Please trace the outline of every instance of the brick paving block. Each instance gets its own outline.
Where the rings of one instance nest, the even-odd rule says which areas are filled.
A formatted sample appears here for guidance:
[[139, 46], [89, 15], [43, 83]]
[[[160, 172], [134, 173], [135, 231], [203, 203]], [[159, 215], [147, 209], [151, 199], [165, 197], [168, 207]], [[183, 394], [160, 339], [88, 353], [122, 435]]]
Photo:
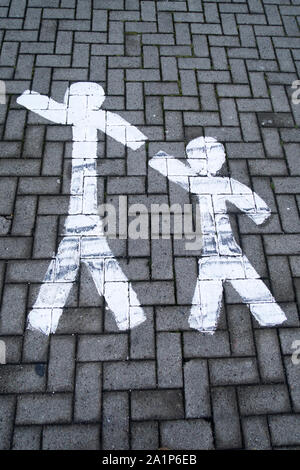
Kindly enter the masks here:
[[287, 174], [287, 166], [285, 162], [277, 159], [272, 159], [267, 162], [260, 160], [253, 160], [249, 162], [250, 173], [255, 176], [257, 176], [265, 174], [272, 176], [276, 176], [280, 174]]
[[281, 306], [285, 313], [287, 318], [283, 325], [287, 328], [294, 327], [294, 328], [299, 327], [300, 321], [299, 323], [299, 318], [297, 310], [297, 304], [294, 302], [290, 302], [286, 303], [281, 303]]
[[205, 335], [198, 332], [185, 332], [183, 336], [184, 352], [184, 357], [188, 358], [209, 357], [230, 356], [230, 347], [229, 340], [227, 332], [217, 330], [214, 335]]
[[143, 177], [135, 177], [125, 177], [121, 178], [117, 177], [109, 177], [108, 181], [107, 192], [110, 194], [139, 194], [139, 193], [143, 194], [145, 191], [145, 183]]
[[216, 388], [212, 388], [212, 399], [213, 415], [215, 439], [217, 449], [240, 448], [241, 446], [241, 434], [238, 409], [235, 390], [231, 387], [220, 387]]
[[16, 182], [15, 178], [0, 178], [0, 213], [3, 215], [8, 215], [12, 214], [16, 189]]
[[188, 361], [184, 364], [184, 381], [185, 403], [185, 410], [187, 418], [196, 418], [207, 417], [211, 415], [210, 396], [210, 386], [209, 382], [207, 361], [196, 359]]
[[95, 295], [95, 289], [91, 274], [88, 269], [86, 265], [83, 265], [80, 270], [79, 303], [80, 307], [90, 306], [97, 307], [101, 307], [102, 303], [102, 299], [99, 295]]
[[155, 387], [156, 383], [156, 378], [155, 363], [152, 361], [132, 361], [112, 362], [105, 363], [103, 367], [103, 386], [104, 390], [113, 390], [136, 389], [142, 389], [144, 388], [149, 389]]
[[179, 333], [161, 333], [163, 332], [157, 334], [156, 340], [157, 354], [157, 364], [158, 386], [161, 388], [179, 388], [183, 386], [182, 369], [182, 357], [181, 338]]
[[78, 341], [77, 360], [82, 362], [116, 360], [125, 360], [128, 356], [128, 339], [126, 334], [107, 334], [103, 335], [81, 335]]
[[40, 450], [41, 438], [42, 430], [40, 426], [17, 426], [14, 430], [13, 441], [12, 446], [12, 450]]
[[264, 382], [284, 382], [284, 374], [280, 350], [279, 342], [277, 334], [275, 330], [270, 330], [262, 329], [260, 330], [256, 330], [255, 333], [256, 344], [260, 374]]
[[12, 227], [12, 235], [19, 235], [28, 236], [32, 235], [35, 223], [36, 216], [37, 202], [37, 198], [34, 196], [18, 196], [16, 200], [13, 220]]
[[17, 405], [16, 424], [21, 424], [25, 425], [34, 424], [71, 423], [72, 413], [72, 396], [68, 394], [58, 394], [38, 394], [32, 395], [28, 394], [19, 396]]
[[24, 340], [22, 354], [22, 362], [27, 363], [38, 363], [36, 364], [46, 363], [48, 359], [49, 341], [50, 343], [49, 337], [37, 331], [26, 330], [24, 336]]
[[281, 146], [279, 134], [277, 130], [278, 129], [262, 129], [262, 134], [266, 152], [267, 157], [278, 158], [282, 158], [283, 154], [282, 146]]
[[144, 421], [146, 422], [133, 422], [131, 426], [131, 450], [157, 450], [159, 447], [158, 422]]
[[196, 286], [198, 271], [198, 266], [196, 258], [183, 258], [175, 257], [175, 268], [176, 290], [177, 302], [179, 305], [184, 304], [188, 304], [193, 297]]
[[299, 445], [300, 441], [300, 436], [299, 415], [283, 415], [281, 416], [271, 416], [269, 419], [269, 424], [270, 428], [271, 438], [273, 445], [281, 446], [286, 445]]
[[0, 341], [4, 341], [6, 349], [6, 364], [18, 364], [21, 362], [22, 350], [22, 337], [20, 336], [2, 336], [1, 334]]
[[15, 408], [15, 397], [11, 396], [0, 396], [0, 450], [9, 450], [10, 448], [11, 438], [13, 430], [13, 423]]
[[210, 359], [209, 362], [210, 379], [213, 386], [220, 385], [230, 385], [258, 383], [259, 381], [259, 377], [256, 362], [253, 358], [235, 358], [233, 359], [230, 358], [226, 359]]
[[130, 359], [155, 359], [155, 341], [154, 320], [153, 309], [148, 307], [149, 308], [143, 308], [147, 319], [144, 323], [130, 331]]
[[287, 328], [285, 329], [280, 329], [279, 332], [279, 336], [281, 348], [284, 355], [291, 354], [293, 353], [293, 342], [299, 340], [300, 330], [299, 328]]
[[156, 307], [156, 327], [157, 331], [170, 331], [189, 330], [190, 328], [188, 322], [189, 312], [191, 308], [182, 306], [178, 307]]
[[48, 391], [54, 392], [71, 391], [73, 390], [75, 359], [75, 337], [71, 336], [56, 336], [51, 338], [50, 345], [50, 349], [48, 373]]
[[297, 254], [300, 240], [300, 236], [292, 234], [284, 235], [286, 234], [277, 235], [273, 235], [264, 235], [264, 242], [267, 255], [270, 254], [270, 255], [274, 254], [281, 255], [290, 255]]
[[126, 392], [106, 392], [103, 396], [103, 408], [102, 431], [102, 450], [124, 450], [129, 449], [129, 425], [128, 406], [129, 408], [128, 395]]
[[212, 429], [210, 423], [204, 420], [198, 419], [200, 420], [191, 420], [165, 421], [160, 424], [161, 438], [162, 447], [164, 447], [173, 450], [178, 450], [182, 449], [187, 450], [203, 450], [214, 449]]
[[180, 419], [184, 417], [183, 402], [182, 391], [173, 389], [175, 390], [161, 390], [133, 391], [131, 395], [131, 411], [133, 420], [146, 420], [169, 419]]
[[158, 68], [159, 66], [159, 55], [157, 46], [143, 46], [143, 64], [145, 68]]
[[151, 240], [151, 252], [152, 258], [151, 269], [152, 279], [155, 280], [173, 279], [172, 258], [172, 243], [170, 239], [168, 240], [158, 239], [160, 240]]
[[281, 413], [290, 411], [290, 404], [287, 386], [278, 384], [280, 385], [264, 385], [242, 386], [238, 388], [238, 392], [241, 415], [251, 415], [273, 413]]
[[45, 134], [45, 130], [44, 126], [37, 126], [31, 125], [27, 127], [25, 133], [25, 140], [24, 144], [23, 153], [22, 152], [23, 157], [32, 158], [41, 158], [42, 154], [42, 148]]
[[295, 365], [292, 361], [292, 357], [288, 356], [284, 358], [284, 361], [287, 378], [287, 382], [288, 384], [291, 397], [293, 409], [294, 411], [299, 412], [300, 406], [300, 399], [299, 386], [298, 388], [300, 373], [300, 369], [296, 363]]
[[246, 450], [271, 450], [270, 438], [267, 421], [265, 416], [260, 416], [258, 417], [246, 417], [242, 419], [242, 426], [245, 445]]
[[23, 334], [25, 318], [27, 287], [25, 284], [7, 284], [4, 289], [3, 294], [1, 311], [0, 324], [0, 328], [1, 334]]
[[227, 314], [229, 329], [231, 349], [234, 356], [255, 356], [255, 350], [253, 334], [250, 315], [249, 315], [247, 307], [242, 305], [231, 305], [227, 307]]
[[148, 282], [132, 282], [132, 288], [137, 294], [139, 298], [143, 299], [143, 305], [163, 305], [174, 304], [174, 292], [173, 283], [168, 281], [154, 281], [150, 283]]
[[78, 363], [76, 369], [75, 399], [74, 410], [74, 422], [99, 422], [101, 415], [101, 395], [102, 391], [101, 389], [102, 371], [101, 364], [95, 363]]
[[100, 431], [98, 425], [84, 425], [50, 426], [45, 426], [43, 432], [43, 450], [98, 450], [100, 445]]
[[46, 376], [45, 371], [43, 371], [43, 374], [37, 372], [36, 366], [30, 365], [2, 365], [0, 371], [1, 384], [0, 387], [0, 393], [14, 393], [18, 394], [32, 392], [41, 392], [45, 390]]
[[300, 146], [300, 145], [296, 143], [294, 144], [288, 144], [284, 145], [284, 149], [286, 156], [291, 176], [292, 175], [299, 175], [300, 173], [298, 158], [297, 157]]

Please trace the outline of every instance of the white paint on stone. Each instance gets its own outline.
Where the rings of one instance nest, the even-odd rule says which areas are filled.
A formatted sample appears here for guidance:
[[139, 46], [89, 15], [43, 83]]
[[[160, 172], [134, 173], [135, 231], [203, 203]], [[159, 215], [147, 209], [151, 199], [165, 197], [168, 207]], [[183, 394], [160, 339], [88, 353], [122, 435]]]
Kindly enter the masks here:
[[286, 316], [278, 305], [270, 292], [248, 260], [242, 253], [241, 249], [234, 238], [227, 209], [227, 203], [231, 203], [253, 220], [257, 224], [263, 223], [271, 214], [270, 209], [262, 199], [249, 188], [232, 178], [215, 176], [222, 166], [225, 160], [224, 146], [211, 137], [200, 137], [191, 141], [186, 147], [187, 159], [176, 159], [161, 151], [150, 160], [149, 165], [165, 176], [171, 181], [178, 184], [196, 195], [200, 209], [203, 243], [199, 267], [198, 280], [193, 298], [189, 321], [190, 327], [205, 333], [213, 334], [216, 328], [222, 305], [223, 282], [230, 282], [241, 298], [243, 303], [247, 304], [252, 314], [261, 325], [272, 326], [280, 324], [286, 320]]
[[63, 103], [59, 103], [51, 98], [29, 90], [25, 91], [17, 100], [19, 104], [54, 123], [72, 125], [73, 140], [72, 153], [72, 172], [70, 190], [69, 212], [63, 231], [63, 238], [59, 246], [55, 258], [51, 261], [36, 301], [28, 317], [28, 328], [38, 330], [47, 335], [56, 331], [60, 317], [79, 270], [80, 262], [84, 262], [90, 271], [99, 294], [105, 296], [107, 304], [113, 313], [118, 327], [123, 330], [134, 327], [145, 321], [145, 315], [135, 295], [134, 309], [129, 303], [129, 292], [133, 288], [118, 264], [103, 234], [101, 219], [97, 212], [97, 131], [102, 131], [117, 141], [136, 151], [148, 139], [138, 129], [116, 114], [100, 109], [105, 97], [103, 88], [96, 83], [80, 82], [71, 85], [66, 91]]

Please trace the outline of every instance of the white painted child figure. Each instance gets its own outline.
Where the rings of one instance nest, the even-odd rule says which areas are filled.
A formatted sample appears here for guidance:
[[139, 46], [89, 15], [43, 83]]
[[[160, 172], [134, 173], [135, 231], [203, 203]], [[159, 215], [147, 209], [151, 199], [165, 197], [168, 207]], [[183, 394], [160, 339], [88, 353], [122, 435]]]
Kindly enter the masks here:
[[262, 224], [270, 215], [270, 210], [264, 201], [248, 187], [232, 178], [215, 176], [225, 162], [225, 153], [223, 145], [210, 137], [200, 137], [191, 141], [186, 147], [187, 159], [179, 160], [161, 151], [149, 161], [150, 166], [184, 188], [197, 196], [200, 211], [201, 229], [203, 240], [202, 255], [199, 259], [199, 266], [197, 282], [189, 318], [189, 325], [193, 328], [205, 333], [213, 334], [216, 328], [221, 309], [224, 281], [229, 281], [244, 303], [248, 305], [251, 312], [258, 322], [264, 326], [272, 326], [280, 324], [286, 320], [286, 316], [277, 303], [269, 290], [243, 253], [236, 241], [233, 234], [226, 204], [230, 203], [246, 214], [257, 224]]
[[147, 139], [140, 131], [116, 114], [100, 109], [105, 97], [103, 88], [96, 83], [79, 82], [72, 85], [66, 91], [63, 103], [59, 103], [50, 98], [28, 90], [18, 97], [17, 102], [37, 114], [55, 123], [72, 125], [73, 138], [72, 155], [72, 169], [69, 207], [62, 240], [59, 245], [55, 258], [51, 261], [36, 301], [28, 317], [28, 327], [40, 331], [45, 334], [55, 333], [70, 291], [75, 282], [81, 261], [87, 265], [99, 294], [104, 295], [107, 304], [113, 313], [118, 327], [122, 330], [132, 328], [143, 322], [146, 318], [135, 293], [108, 245], [97, 209], [97, 130], [101, 130], [119, 142], [135, 150], [142, 146]]

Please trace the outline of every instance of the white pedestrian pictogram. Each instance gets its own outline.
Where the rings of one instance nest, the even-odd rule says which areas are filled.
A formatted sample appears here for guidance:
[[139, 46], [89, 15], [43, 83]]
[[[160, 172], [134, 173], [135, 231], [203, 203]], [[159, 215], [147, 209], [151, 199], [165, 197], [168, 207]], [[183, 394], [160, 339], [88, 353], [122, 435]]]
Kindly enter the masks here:
[[186, 147], [187, 159], [177, 159], [161, 151], [150, 160], [149, 164], [169, 179], [197, 196], [200, 209], [201, 228], [203, 240], [202, 255], [199, 259], [199, 266], [197, 282], [192, 304], [189, 322], [190, 327], [199, 331], [212, 334], [216, 328], [221, 309], [223, 288], [223, 282], [228, 281], [240, 296], [243, 303], [247, 304], [252, 314], [262, 326], [272, 326], [280, 324], [286, 320], [286, 316], [276, 302], [271, 293], [242, 251], [235, 240], [232, 230], [226, 204], [230, 203], [246, 214], [257, 224], [262, 224], [271, 214], [270, 209], [262, 199], [249, 188], [232, 178], [215, 176], [225, 162], [225, 154], [224, 147], [213, 138], [206, 138], [200, 137], [191, 141]]
[[135, 293], [108, 245], [97, 209], [97, 173], [96, 169], [97, 149], [97, 131], [100, 130], [121, 143], [135, 150], [141, 147], [147, 139], [138, 129], [116, 114], [100, 109], [105, 97], [103, 88], [99, 84], [88, 82], [78, 82], [70, 86], [65, 93], [64, 103], [59, 103], [48, 97], [28, 90], [18, 97], [17, 102], [37, 114], [55, 123], [71, 125], [73, 134], [72, 161], [72, 170], [69, 209], [64, 229], [64, 237], [60, 243], [55, 258], [51, 261], [36, 301], [28, 317], [28, 327], [49, 334], [55, 332], [71, 289], [75, 281], [81, 261], [87, 265], [99, 294], [104, 296], [107, 304], [114, 315], [118, 328], [123, 330], [135, 327], [146, 319]]

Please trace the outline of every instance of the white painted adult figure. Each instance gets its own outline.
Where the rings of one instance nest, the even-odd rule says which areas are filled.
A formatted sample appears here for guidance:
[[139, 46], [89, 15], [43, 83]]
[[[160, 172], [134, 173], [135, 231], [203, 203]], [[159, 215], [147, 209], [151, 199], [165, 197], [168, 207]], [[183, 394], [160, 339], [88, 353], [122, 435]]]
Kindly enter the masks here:
[[198, 276], [189, 319], [189, 325], [193, 328], [202, 332], [213, 334], [216, 328], [221, 309], [223, 288], [224, 281], [229, 281], [244, 303], [248, 305], [251, 312], [258, 322], [264, 326], [272, 326], [280, 324], [286, 320], [286, 316], [276, 302], [271, 293], [249, 261], [243, 254], [233, 235], [226, 203], [230, 203], [246, 214], [257, 224], [262, 224], [271, 214], [270, 210], [264, 201], [248, 187], [232, 178], [215, 176], [225, 162], [225, 153], [223, 145], [212, 138], [199, 137], [191, 141], [186, 147], [187, 159], [179, 160], [161, 151], [149, 161], [150, 166], [157, 170], [169, 179], [197, 196], [201, 217], [201, 230], [203, 239], [202, 256], [199, 260]]
[[72, 161], [72, 170], [69, 209], [64, 229], [64, 236], [59, 246], [55, 258], [51, 261], [36, 301], [28, 317], [28, 327], [49, 334], [55, 332], [71, 289], [74, 284], [81, 262], [87, 265], [99, 294], [104, 295], [107, 304], [114, 315], [118, 328], [122, 330], [132, 328], [145, 321], [145, 315], [129, 282], [108, 245], [97, 209], [97, 173], [96, 169], [97, 149], [97, 131], [100, 130], [121, 143], [135, 150], [142, 146], [147, 138], [135, 127], [116, 114], [100, 109], [105, 97], [103, 88], [96, 83], [79, 82], [72, 85], [66, 91], [63, 103], [59, 103], [50, 98], [28, 90], [18, 97], [17, 102], [37, 114], [55, 123], [71, 125], [73, 134]]

